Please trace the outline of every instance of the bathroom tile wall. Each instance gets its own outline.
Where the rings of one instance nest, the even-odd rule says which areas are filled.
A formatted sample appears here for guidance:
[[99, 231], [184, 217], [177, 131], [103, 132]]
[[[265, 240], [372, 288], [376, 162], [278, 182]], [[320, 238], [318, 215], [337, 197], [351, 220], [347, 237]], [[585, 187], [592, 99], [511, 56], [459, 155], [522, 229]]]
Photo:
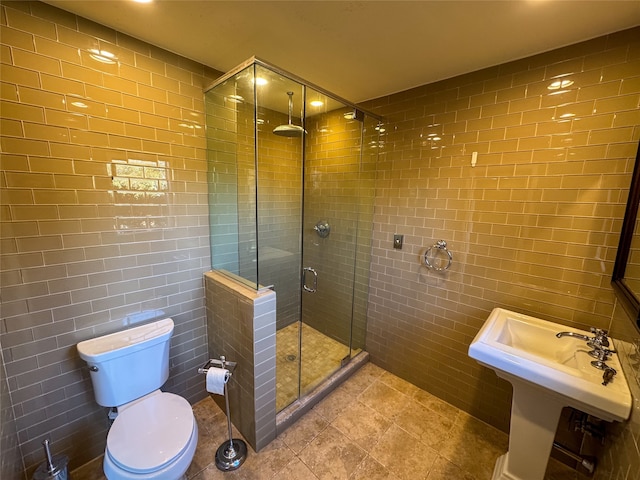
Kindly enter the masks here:
[[0, 459], [0, 477], [9, 479], [16, 478], [23, 478], [23, 466], [16, 428], [16, 424], [10, 397], [3, 356], [0, 351], [0, 452], [2, 452]]
[[605, 450], [599, 458], [599, 463], [593, 480], [607, 480], [611, 479], [640, 480], [640, 354], [631, 343], [618, 341], [615, 345], [633, 397], [633, 401], [631, 418], [626, 423], [614, 423], [608, 430], [608, 437], [605, 442]]
[[[219, 73], [42, 3], [1, 2], [2, 192], [2, 345], [7, 387], [12, 395], [16, 434], [7, 437], [19, 442], [29, 473], [42, 459], [40, 440], [49, 432], [57, 452], [71, 454], [72, 468], [102, 452], [106, 427], [103, 410], [94, 406], [91, 386], [74, 349], [76, 341], [122, 327], [122, 320], [143, 312], [162, 310], [176, 319], [170, 388], [193, 400], [204, 395], [200, 379], [191, 373], [206, 353], [202, 274], [208, 267], [205, 163], [201, 88]], [[635, 29], [372, 101], [367, 105], [389, 119], [376, 208], [368, 339], [368, 349], [376, 363], [503, 429], [508, 423], [510, 387], [466, 358], [466, 348], [492, 307], [504, 306], [572, 325], [610, 327], [613, 333], [626, 329], [623, 317], [612, 313], [614, 301], [608, 286], [640, 124], [638, 111], [640, 31]], [[623, 430], [616, 441], [617, 452], [610, 478], [624, 478], [640, 460], [637, 431]], [[442, 275], [425, 269], [417, 264], [423, 249], [442, 237], [454, 253], [453, 267]], [[116, 49], [117, 64], [94, 63], [88, 49]], [[405, 234], [405, 248], [400, 252], [391, 248], [392, 233]], [[6, 465], [3, 443], [2, 478], [21, 478]], [[472, 151], [479, 152], [477, 166], [469, 166]], [[153, 196], [145, 185], [159, 188]]]
[[[308, 132], [305, 143], [305, 197], [303, 235], [305, 245], [303, 265], [313, 267], [318, 273], [318, 291], [312, 295], [305, 295], [302, 305], [305, 322], [322, 333], [348, 346], [354, 335], [354, 348], [363, 349], [366, 319], [366, 308], [361, 308], [368, 296], [368, 289], [372, 217], [377, 156], [377, 121], [368, 116], [365, 120], [346, 120], [344, 115], [352, 109], [345, 108], [311, 116], [305, 126]], [[319, 237], [313, 228], [320, 221], [327, 221], [332, 229], [326, 238]], [[366, 265], [365, 269], [359, 268], [362, 262]]]
[[[229, 360], [237, 363], [232, 379], [228, 384], [229, 400], [232, 421], [250, 445], [257, 451], [263, 448], [276, 437], [276, 293], [269, 289], [260, 292], [243, 285], [216, 271], [210, 271], [205, 274], [206, 304], [209, 352], [211, 357], [216, 359], [223, 355]], [[216, 395], [212, 396], [221, 408], [225, 408], [224, 396]]]
[[18, 440], [28, 476], [43, 459], [41, 441], [50, 436], [55, 453], [69, 454], [72, 469], [103, 452], [107, 427], [106, 411], [95, 404], [89, 377], [74, 348], [79, 341], [157, 317], [172, 316], [177, 324], [172, 341], [170, 378], [165, 387], [194, 401], [204, 398], [204, 380], [195, 371], [207, 358], [203, 273], [210, 268], [208, 226], [203, 87], [220, 74], [198, 64], [39, 2], [3, 2], [1, 7], [2, 165], [0, 172], [1, 206], [2, 313], [0, 326], [6, 381], [13, 405]]
[[[597, 327], [610, 329], [614, 335], [627, 334], [626, 321], [615, 313], [610, 279], [633, 165], [640, 135], [640, 27], [370, 101], [365, 106], [386, 117], [387, 130], [378, 183], [367, 339], [367, 348], [373, 362], [497, 427], [508, 430], [511, 386], [467, 357], [468, 346], [492, 309], [499, 306], [580, 328]], [[442, 238], [454, 256], [450, 270], [442, 272], [431, 271], [419, 263], [424, 250]], [[629, 469], [629, 458], [639, 460], [637, 432], [626, 431], [619, 469]], [[404, 234], [405, 245], [402, 251], [392, 249], [392, 234]], [[478, 152], [476, 166], [472, 165], [472, 152]], [[618, 470], [610, 478], [625, 478]]]

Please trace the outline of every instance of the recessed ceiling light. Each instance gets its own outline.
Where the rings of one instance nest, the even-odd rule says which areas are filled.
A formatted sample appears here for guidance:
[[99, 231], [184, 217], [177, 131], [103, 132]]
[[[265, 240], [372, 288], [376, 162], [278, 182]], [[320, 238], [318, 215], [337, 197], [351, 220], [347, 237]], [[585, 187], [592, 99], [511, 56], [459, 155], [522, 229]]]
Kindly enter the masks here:
[[132, 0], [136, 3], [150, 3], [154, 0]]
[[259, 86], [265, 85], [269, 82], [267, 80], [261, 77], [256, 77], [255, 80], [255, 84]]
[[310, 105], [314, 107], [319, 107], [325, 104], [321, 101], [319, 100], [315, 100], [310, 102]]

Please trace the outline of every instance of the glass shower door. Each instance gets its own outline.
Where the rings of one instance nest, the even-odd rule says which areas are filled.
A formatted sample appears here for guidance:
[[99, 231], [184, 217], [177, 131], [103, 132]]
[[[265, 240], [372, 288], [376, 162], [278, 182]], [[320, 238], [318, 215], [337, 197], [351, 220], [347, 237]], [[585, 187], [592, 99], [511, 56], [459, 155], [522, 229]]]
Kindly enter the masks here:
[[301, 126], [305, 86], [280, 74], [260, 66], [256, 66], [254, 82], [256, 90], [256, 139], [257, 219], [257, 265], [260, 283], [265, 286], [272, 286], [276, 293], [276, 406], [277, 412], [299, 398], [301, 293], [302, 251], [301, 231], [303, 208], [303, 166], [305, 137], [295, 126]]
[[362, 140], [362, 119], [354, 115], [354, 110], [325, 97], [319, 92], [307, 87], [307, 102], [305, 122], [307, 133], [305, 140], [303, 230], [303, 277], [300, 370], [300, 395], [307, 394], [347, 362], [351, 355], [352, 317], [354, 301], [354, 280], [357, 250], [361, 146]]

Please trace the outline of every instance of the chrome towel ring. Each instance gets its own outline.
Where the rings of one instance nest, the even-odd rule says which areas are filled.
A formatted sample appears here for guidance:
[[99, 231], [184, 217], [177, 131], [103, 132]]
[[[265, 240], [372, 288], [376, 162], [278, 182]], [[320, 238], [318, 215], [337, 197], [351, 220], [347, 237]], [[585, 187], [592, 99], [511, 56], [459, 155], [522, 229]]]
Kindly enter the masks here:
[[[453, 256], [451, 252], [447, 248], [447, 243], [443, 240], [439, 240], [425, 251], [424, 256], [424, 265], [429, 268], [438, 271], [443, 271], [449, 269], [451, 265]], [[445, 266], [437, 266], [430, 261], [428, 257], [432, 257], [432, 261], [437, 256], [440, 251], [446, 254], [448, 258], [446, 258], [447, 262]], [[441, 265], [445, 262], [438, 262], [439, 265]]]

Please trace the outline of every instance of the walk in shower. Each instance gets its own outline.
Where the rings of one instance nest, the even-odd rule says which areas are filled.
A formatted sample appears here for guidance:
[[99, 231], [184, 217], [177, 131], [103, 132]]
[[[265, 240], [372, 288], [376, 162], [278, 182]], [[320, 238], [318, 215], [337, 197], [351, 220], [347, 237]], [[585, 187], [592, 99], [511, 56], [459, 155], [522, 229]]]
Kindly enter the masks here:
[[376, 165], [380, 143], [380, 119], [293, 75], [257, 59], [253, 58], [216, 81], [205, 93], [209, 175], [209, 200], [212, 268], [259, 292], [266, 288], [276, 291], [276, 411], [280, 411], [306, 395], [351, 361], [364, 348]]

